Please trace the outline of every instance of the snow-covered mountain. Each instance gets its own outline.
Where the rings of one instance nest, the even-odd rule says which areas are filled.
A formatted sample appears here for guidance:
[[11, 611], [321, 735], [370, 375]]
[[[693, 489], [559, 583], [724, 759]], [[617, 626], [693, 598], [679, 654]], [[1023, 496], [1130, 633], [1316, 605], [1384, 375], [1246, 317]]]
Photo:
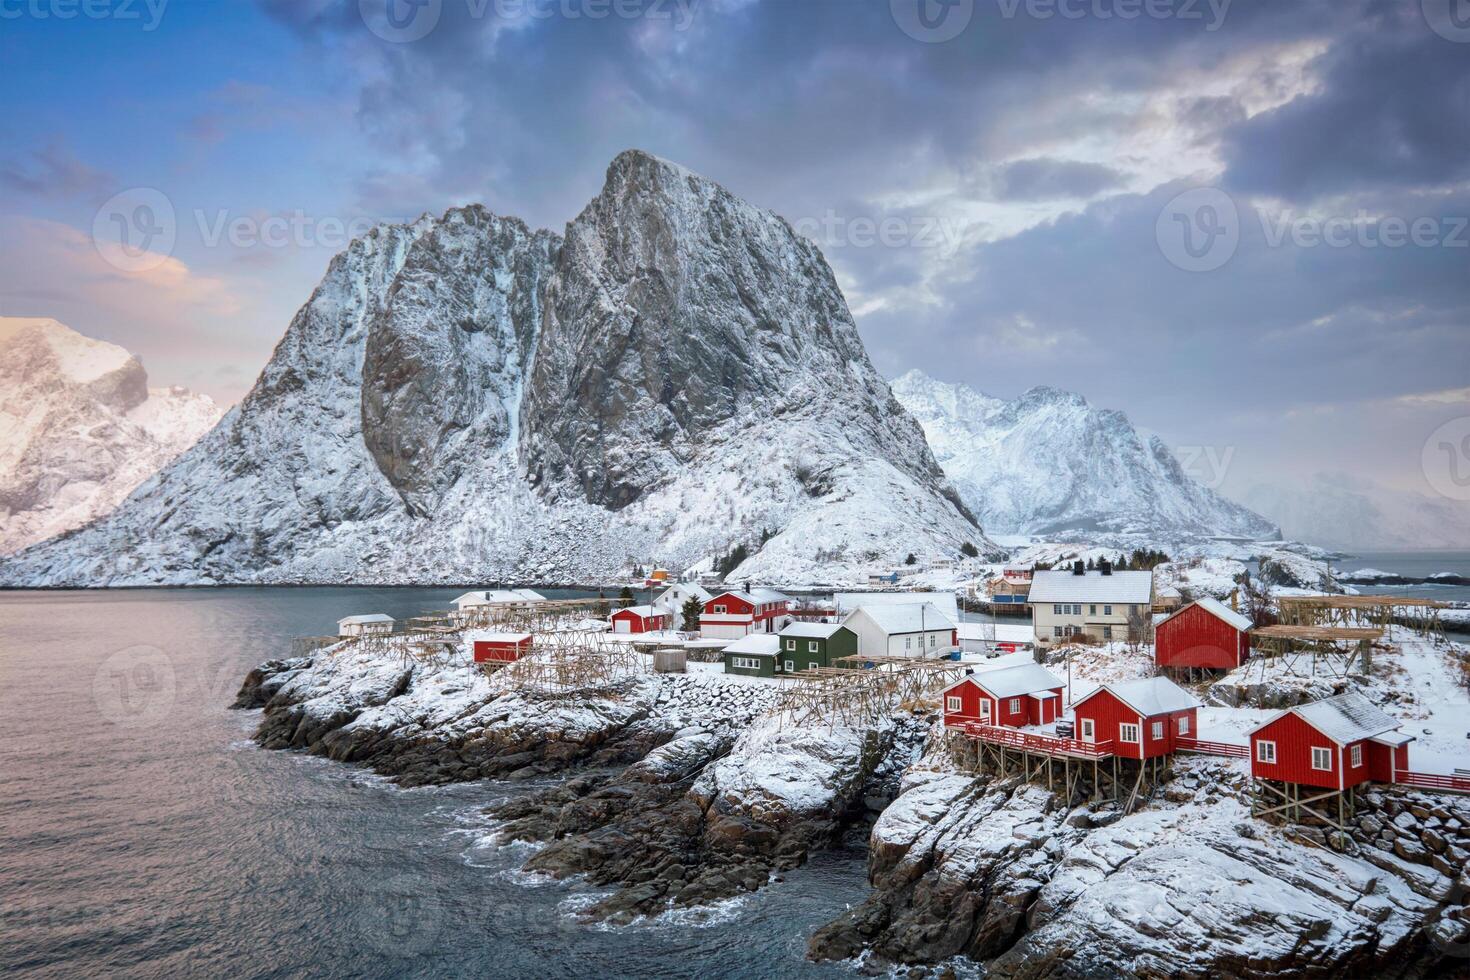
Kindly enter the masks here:
[[1032, 388], [1011, 402], [989, 397], [964, 385], [941, 383], [913, 370], [893, 383], [894, 396], [918, 419], [937, 458], [971, 510], [990, 534], [1034, 534], [1063, 540], [1127, 541], [1182, 541], [1220, 535], [1260, 539], [1280, 537], [1278, 529], [1266, 519], [1208, 489], [1186, 474], [1169, 448], [1157, 436], [1144, 440], [1122, 412], [1095, 408], [1079, 395], [1047, 387]]
[[131, 491], [190, 446], [218, 420], [220, 412], [209, 397], [178, 388], [149, 389], [145, 369], [134, 355], [115, 345], [91, 339], [52, 319], [0, 317], [0, 554], [11, 552], [84, 524], [111, 511]]
[[965, 542], [996, 553], [943, 475], [915, 421], [898, 404], [867, 358], [842, 295], [821, 253], [779, 217], [745, 204], [712, 182], [641, 152], [628, 151], [611, 162], [603, 190], [559, 237], [475, 206], [372, 231], [333, 260], [324, 279], [291, 324], [254, 388], [198, 445], [101, 523], [0, 563], [0, 582], [79, 585], [220, 582], [369, 582], [586, 581], [615, 574], [633, 559], [682, 566], [741, 541], [760, 547], [736, 574], [751, 581], [794, 583], [847, 574], [908, 554], [952, 554]]
[[1470, 503], [1389, 488], [1346, 474], [1318, 474], [1302, 484], [1291, 486], [1256, 484], [1242, 496], [1248, 505], [1278, 522], [1287, 535], [1336, 548], [1365, 550], [1411, 548], [1470, 548]]

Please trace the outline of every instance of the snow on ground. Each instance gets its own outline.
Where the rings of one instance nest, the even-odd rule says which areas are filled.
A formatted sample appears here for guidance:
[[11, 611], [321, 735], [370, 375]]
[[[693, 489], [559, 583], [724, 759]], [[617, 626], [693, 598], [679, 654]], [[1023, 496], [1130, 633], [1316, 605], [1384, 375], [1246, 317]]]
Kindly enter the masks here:
[[1195, 598], [1207, 596], [1219, 599], [1226, 599], [1239, 587], [1237, 578], [1248, 569], [1243, 562], [1225, 558], [1195, 558], [1190, 560], [1170, 562], [1159, 566], [1155, 571], [1156, 588], [1171, 587]]
[[741, 734], [730, 754], [704, 770], [693, 791], [697, 797], [725, 799], [729, 804], [750, 812], [753, 817], [777, 824], [792, 815], [813, 815], [828, 811], [852, 774], [860, 771], [868, 732], [847, 726], [795, 726], [779, 715], [767, 715]]
[[1199, 730], [1196, 737], [1202, 740], [1241, 745], [1249, 745], [1249, 732], [1276, 715], [1278, 711], [1270, 709], [1218, 707], [1207, 705], [1199, 709], [1197, 719]]

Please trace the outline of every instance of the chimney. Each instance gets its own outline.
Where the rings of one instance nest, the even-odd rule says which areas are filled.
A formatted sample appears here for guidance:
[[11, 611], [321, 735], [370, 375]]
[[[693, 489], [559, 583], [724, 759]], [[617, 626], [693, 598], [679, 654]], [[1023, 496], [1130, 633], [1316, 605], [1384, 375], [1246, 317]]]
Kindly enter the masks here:
[[1085, 576], [1085, 566], [1081, 559], [1073, 562], [1072, 574], [1076, 576]]
[[1106, 560], [1101, 560], [1098, 564], [1098, 569], [1101, 575], [1106, 576], [1110, 576], [1112, 573], [1112, 567], [1110, 561]]
[[1239, 587], [1232, 589], [1230, 600], [1231, 610], [1238, 611], [1239, 607], [1238, 601], [1239, 595]]

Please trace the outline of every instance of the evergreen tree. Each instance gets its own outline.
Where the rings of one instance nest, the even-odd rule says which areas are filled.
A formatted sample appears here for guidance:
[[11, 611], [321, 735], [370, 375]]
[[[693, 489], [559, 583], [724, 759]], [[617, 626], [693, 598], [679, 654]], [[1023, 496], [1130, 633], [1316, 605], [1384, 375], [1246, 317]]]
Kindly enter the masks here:
[[968, 541], [962, 544], [960, 551], [963, 556], [973, 558], [978, 557], [979, 552], [976, 546], [972, 543]]
[[625, 608], [633, 605], [635, 601], [633, 593], [630, 587], [624, 586], [620, 591], [618, 601], [620, 608]]
[[698, 632], [700, 628], [700, 618], [703, 607], [698, 598], [692, 596], [681, 606], [682, 629], [687, 632]]
[[905, 565], [912, 566], [918, 562], [915, 554], [909, 553], [905, 560]]

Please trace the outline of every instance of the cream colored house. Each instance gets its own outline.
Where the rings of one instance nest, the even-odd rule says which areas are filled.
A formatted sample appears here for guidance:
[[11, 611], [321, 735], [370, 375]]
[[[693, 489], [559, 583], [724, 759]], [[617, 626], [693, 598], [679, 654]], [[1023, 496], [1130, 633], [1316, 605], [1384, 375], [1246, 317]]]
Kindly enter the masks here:
[[1153, 601], [1153, 574], [1148, 571], [1115, 571], [1103, 569], [1079, 574], [1071, 570], [1041, 571], [1035, 573], [1029, 597], [1036, 640], [1041, 646], [1060, 643], [1075, 635], [1085, 634], [1097, 641], [1130, 640], [1130, 621], [1148, 623]]

